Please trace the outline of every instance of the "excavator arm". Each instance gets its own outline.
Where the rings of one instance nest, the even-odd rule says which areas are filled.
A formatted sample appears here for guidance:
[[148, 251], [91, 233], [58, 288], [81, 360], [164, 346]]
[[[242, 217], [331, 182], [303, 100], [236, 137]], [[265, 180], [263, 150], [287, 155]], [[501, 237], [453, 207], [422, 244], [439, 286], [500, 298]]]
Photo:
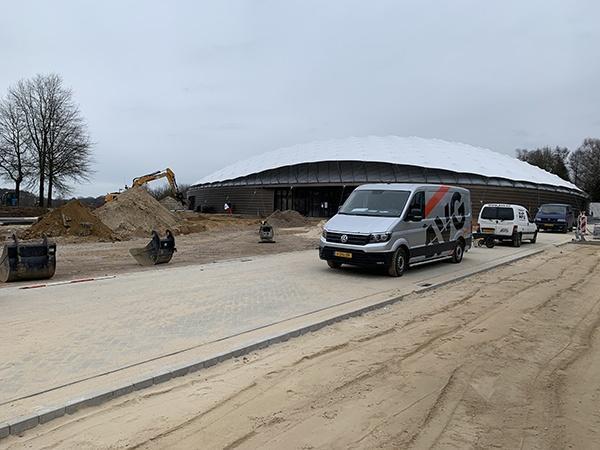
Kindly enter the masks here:
[[[174, 172], [169, 168], [167, 169], [140, 176], [133, 179], [132, 187], [138, 186], [142, 186], [152, 181], [166, 177], [174, 193], [176, 199], [180, 202], [185, 205], [185, 199], [182, 193], [181, 193], [177, 184]], [[118, 193], [111, 193], [106, 196], [105, 200], [108, 202], [114, 200], [118, 195]]]
[[133, 182], [133, 186], [142, 186], [149, 182], [159, 179], [163, 178], [167, 178], [177, 200], [184, 203], [184, 198], [182, 193], [181, 193], [177, 184], [174, 172], [169, 168], [162, 171], [155, 172], [138, 177], [134, 178]]

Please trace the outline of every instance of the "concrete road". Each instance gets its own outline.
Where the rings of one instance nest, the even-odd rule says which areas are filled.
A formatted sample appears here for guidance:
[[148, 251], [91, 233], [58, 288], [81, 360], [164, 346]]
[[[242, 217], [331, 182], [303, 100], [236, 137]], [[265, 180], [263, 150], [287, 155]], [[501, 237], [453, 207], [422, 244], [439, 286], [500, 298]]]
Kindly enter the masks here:
[[99, 377], [147, 362], [160, 362], [161, 358], [228, 337], [333, 306], [374, 296], [395, 296], [410, 292], [421, 286], [466, 275], [499, 260], [509, 260], [570, 239], [567, 235], [541, 234], [536, 245], [524, 244], [520, 249], [501, 245], [493, 249], [474, 248], [466, 256], [462, 264], [438, 263], [413, 269], [401, 278], [390, 278], [378, 272], [348, 268], [333, 270], [318, 258], [316, 251], [290, 253], [203, 265], [127, 274], [108, 280], [27, 290], [9, 287], [0, 291], [0, 421], [23, 411], [21, 406], [47, 391], [63, 386], [74, 386], [83, 380]]

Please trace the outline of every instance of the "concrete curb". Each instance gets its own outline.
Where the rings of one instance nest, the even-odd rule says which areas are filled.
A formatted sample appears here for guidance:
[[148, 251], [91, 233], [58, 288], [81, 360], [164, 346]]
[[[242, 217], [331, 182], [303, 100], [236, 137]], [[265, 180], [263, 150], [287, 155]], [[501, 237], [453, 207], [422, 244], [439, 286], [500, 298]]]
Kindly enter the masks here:
[[371, 311], [385, 307], [400, 301], [411, 294], [427, 292], [457, 281], [488, 271], [500, 266], [518, 261], [543, 252], [547, 249], [540, 249], [526, 254], [516, 256], [508, 260], [492, 264], [448, 280], [444, 280], [430, 285], [418, 288], [411, 292], [395, 297], [387, 299], [295, 329], [265, 337], [257, 341], [235, 347], [226, 352], [217, 354], [205, 359], [197, 360], [191, 363], [165, 368], [110, 390], [95, 392], [69, 400], [65, 404], [43, 409], [31, 415], [18, 417], [0, 424], [0, 440], [10, 435], [19, 435], [39, 424], [43, 424], [67, 414], [73, 414], [83, 408], [99, 405], [108, 401], [128, 394], [134, 391], [145, 389], [168, 381], [173, 378], [180, 377], [215, 365], [226, 360], [237, 358], [257, 350], [315, 331], [340, 321], [359, 316]]

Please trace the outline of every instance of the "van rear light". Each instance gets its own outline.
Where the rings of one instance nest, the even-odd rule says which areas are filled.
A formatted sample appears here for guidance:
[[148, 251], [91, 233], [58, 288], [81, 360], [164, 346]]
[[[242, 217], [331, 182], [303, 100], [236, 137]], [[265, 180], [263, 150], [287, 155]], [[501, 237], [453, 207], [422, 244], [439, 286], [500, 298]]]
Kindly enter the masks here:
[[476, 225], [476, 230], [479, 234], [481, 231], [481, 226], [478, 222]]
[[518, 229], [518, 227], [519, 226], [515, 225], [513, 227], [513, 233], [517, 233]]

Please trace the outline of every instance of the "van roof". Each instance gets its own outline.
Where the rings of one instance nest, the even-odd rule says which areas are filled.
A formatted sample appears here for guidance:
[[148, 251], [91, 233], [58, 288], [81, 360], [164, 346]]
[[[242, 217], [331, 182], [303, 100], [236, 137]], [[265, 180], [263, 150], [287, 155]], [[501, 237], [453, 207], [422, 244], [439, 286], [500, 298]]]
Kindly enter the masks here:
[[483, 208], [488, 207], [501, 207], [514, 208], [512, 207], [527, 209], [521, 205], [513, 204], [505, 204], [495, 203], [491, 203], [489, 204], [484, 204]]
[[365, 184], [361, 185], [356, 188], [358, 190], [370, 190], [374, 189], [383, 190], [395, 190], [412, 191], [423, 188], [427, 188], [438, 189], [444, 186], [454, 190], [460, 190], [468, 193], [468, 190], [464, 188], [448, 185], [436, 184], [432, 184], [398, 183], [377, 183], [375, 184]]

